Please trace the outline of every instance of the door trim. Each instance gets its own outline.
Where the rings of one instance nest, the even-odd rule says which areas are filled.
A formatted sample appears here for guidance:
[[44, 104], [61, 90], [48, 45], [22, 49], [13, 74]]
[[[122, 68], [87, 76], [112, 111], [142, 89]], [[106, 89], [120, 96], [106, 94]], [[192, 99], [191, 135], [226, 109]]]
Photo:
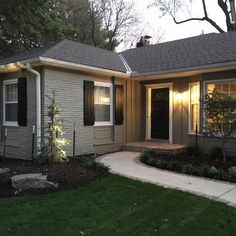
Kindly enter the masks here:
[[151, 93], [152, 89], [169, 88], [169, 143], [172, 144], [173, 142], [173, 83], [163, 83], [161, 84], [151, 84], [145, 85], [146, 89], [146, 138], [145, 136], [146, 141], [151, 139]]

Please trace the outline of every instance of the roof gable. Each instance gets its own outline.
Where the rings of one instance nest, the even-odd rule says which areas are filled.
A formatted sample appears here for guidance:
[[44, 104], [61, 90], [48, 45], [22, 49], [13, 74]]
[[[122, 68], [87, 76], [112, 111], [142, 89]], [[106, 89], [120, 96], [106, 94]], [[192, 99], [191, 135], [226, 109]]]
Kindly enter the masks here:
[[221, 63], [233, 61], [236, 61], [236, 32], [220, 33], [213, 33], [205, 35], [202, 35], [184, 39], [167, 42], [140, 48], [132, 49], [125, 51], [121, 53], [132, 70], [132, 71], [140, 74], [143, 73], [159, 72], [164, 71], [179, 69], [183, 69], [203, 66], [210, 65], [217, 63]]
[[122, 72], [126, 72], [126, 68], [120, 59], [120, 57], [117, 53], [110, 51], [91, 46], [87, 45], [77, 42], [65, 39], [58, 43], [45, 46], [41, 48], [37, 48], [18, 54], [5, 58], [0, 59], [0, 65], [3, 65], [20, 61], [36, 58], [43, 57], [69, 62], [90, 66], [105, 69]]
[[132, 72], [131, 75], [139, 75], [149, 73], [157, 73], [159, 74], [177, 70], [187, 70], [191, 71], [193, 68], [210, 67], [211, 65], [236, 62], [236, 31], [232, 32], [222, 33], [214, 33], [183, 39], [151, 45], [146, 47], [136, 48], [125, 51], [119, 54], [106, 50], [69, 40], [63, 40], [58, 43], [53, 44], [40, 48], [33, 49], [29, 51], [6, 58], [0, 59], [0, 65], [35, 59], [43, 57], [82, 65], [126, 73], [127, 71]]

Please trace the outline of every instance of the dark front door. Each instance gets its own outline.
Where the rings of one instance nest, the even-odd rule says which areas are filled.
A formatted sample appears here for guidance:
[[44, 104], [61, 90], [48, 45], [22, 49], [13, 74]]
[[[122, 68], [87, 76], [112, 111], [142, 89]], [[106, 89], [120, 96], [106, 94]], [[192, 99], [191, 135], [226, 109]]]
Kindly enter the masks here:
[[151, 138], [154, 139], [169, 139], [169, 88], [162, 88], [160, 89], [152, 89], [151, 94]]

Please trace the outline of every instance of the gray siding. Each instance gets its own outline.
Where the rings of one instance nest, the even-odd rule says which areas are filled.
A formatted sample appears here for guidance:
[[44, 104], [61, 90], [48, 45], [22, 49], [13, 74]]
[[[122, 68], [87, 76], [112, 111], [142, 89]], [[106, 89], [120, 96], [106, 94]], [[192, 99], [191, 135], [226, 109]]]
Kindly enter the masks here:
[[[189, 134], [189, 84], [195, 82], [200, 82], [201, 96], [203, 96], [203, 89], [204, 81], [213, 80], [231, 79], [234, 78], [236, 79], [236, 69], [231, 71], [220, 72], [204, 74], [196, 76], [189, 77], [165, 79], [145, 81], [142, 82], [142, 113], [141, 119], [143, 124], [144, 122], [145, 124], [142, 128], [141, 139], [143, 142], [145, 139], [146, 131], [146, 93], [145, 84], [173, 83], [173, 93], [185, 93], [187, 98], [183, 100], [183, 105], [173, 99], [173, 142], [180, 144], [187, 144], [193, 142], [195, 138], [194, 135]], [[199, 136], [198, 139], [203, 151], [205, 152], [209, 152], [212, 146], [220, 145], [219, 141], [201, 136]], [[236, 156], [236, 141], [232, 141], [227, 144], [227, 148], [229, 152], [229, 155], [233, 155]], [[200, 117], [200, 123], [202, 123], [202, 111]]]
[[6, 74], [1, 74], [0, 77], [1, 81], [0, 86], [1, 95], [0, 97], [1, 111], [3, 110], [3, 81], [5, 80], [16, 79], [20, 76], [26, 76], [27, 78], [27, 127], [9, 126], [3, 126], [3, 113], [1, 112], [1, 129], [0, 128], [1, 135], [0, 156], [3, 152], [4, 131], [6, 127], [8, 129], [8, 133], [6, 145], [6, 157], [9, 158], [30, 159], [31, 157], [32, 130], [32, 125], [36, 125], [36, 98], [35, 94], [36, 88], [35, 77], [28, 73], [8, 73]]
[[[76, 131], [76, 138], [75, 151], [76, 155], [80, 155], [90, 153], [104, 153], [112, 151], [119, 150], [121, 146], [125, 141], [125, 120], [123, 125], [115, 126], [115, 128], [112, 126], [84, 126], [83, 123], [84, 118], [83, 105], [84, 104], [83, 97], [83, 80], [90, 80], [107, 82], [111, 82], [111, 78], [107, 77], [102, 78], [78, 73], [72, 71], [53, 69], [55, 68], [45, 68], [44, 72], [43, 81], [44, 106], [43, 109], [44, 124], [46, 125], [48, 120], [47, 113], [47, 107], [50, 102], [47, 95], [51, 96], [54, 89], [55, 91], [55, 99], [61, 110], [61, 116], [64, 121], [65, 138], [72, 142], [66, 147], [67, 155], [72, 155], [73, 124], [75, 123]], [[125, 86], [124, 80], [116, 78], [116, 84], [122, 84]], [[113, 138], [113, 131], [114, 135], [114, 141]]]

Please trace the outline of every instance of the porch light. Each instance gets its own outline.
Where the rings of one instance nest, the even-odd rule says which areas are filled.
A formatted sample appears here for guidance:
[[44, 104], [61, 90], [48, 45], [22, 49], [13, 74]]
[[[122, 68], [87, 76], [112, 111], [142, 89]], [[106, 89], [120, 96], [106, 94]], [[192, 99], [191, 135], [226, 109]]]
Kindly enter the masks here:
[[175, 98], [176, 100], [181, 102], [182, 100], [183, 102], [184, 97], [184, 93], [176, 93]]

